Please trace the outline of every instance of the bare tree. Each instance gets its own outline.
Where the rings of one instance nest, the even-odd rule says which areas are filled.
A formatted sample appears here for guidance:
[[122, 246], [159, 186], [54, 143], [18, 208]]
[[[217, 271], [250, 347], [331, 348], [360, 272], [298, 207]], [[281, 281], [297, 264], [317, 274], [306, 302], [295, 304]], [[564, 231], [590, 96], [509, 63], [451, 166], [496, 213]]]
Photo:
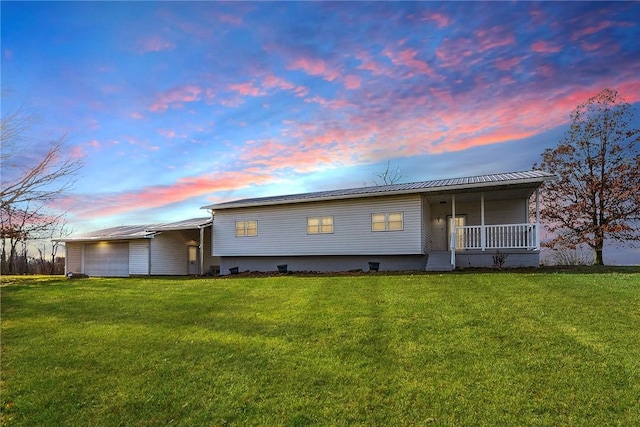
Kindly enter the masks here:
[[0, 125], [2, 173], [0, 191], [0, 216], [1, 260], [3, 273], [18, 273], [21, 269], [17, 260], [26, 259], [27, 242], [48, 233], [65, 215], [51, 209], [50, 203], [63, 195], [71, 188], [83, 164], [82, 158], [74, 157], [67, 152], [67, 137], [63, 136], [51, 142], [42, 154], [38, 155], [30, 135], [31, 131], [37, 126], [40, 120], [38, 116], [27, 112], [24, 106], [2, 116]]
[[[25, 165], [18, 160], [25, 160], [29, 158], [23, 155], [23, 149], [12, 145], [13, 141], [2, 141], [2, 165], [3, 169], [2, 182], [0, 193], [0, 209], [25, 203], [46, 203], [59, 197], [74, 184], [77, 173], [82, 166], [82, 160], [78, 158], [73, 158], [64, 154], [66, 139], [64, 136], [52, 142], [44, 155]], [[6, 126], [3, 119], [2, 127]]]
[[543, 190], [541, 215], [553, 237], [545, 246], [574, 249], [581, 244], [587, 244], [594, 252], [594, 264], [603, 265], [603, 250], [605, 239], [626, 243], [640, 240], [640, 129], [631, 128], [633, 113], [630, 105], [614, 90], [606, 89], [576, 108], [571, 114], [571, 125], [564, 138], [556, 148], [544, 150], [540, 167], [556, 174], [559, 179], [545, 183]]
[[388, 159], [386, 169], [380, 173], [374, 175], [374, 184], [378, 186], [390, 185], [398, 183], [403, 177], [400, 170], [399, 166], [392, 168], [390, 161]]

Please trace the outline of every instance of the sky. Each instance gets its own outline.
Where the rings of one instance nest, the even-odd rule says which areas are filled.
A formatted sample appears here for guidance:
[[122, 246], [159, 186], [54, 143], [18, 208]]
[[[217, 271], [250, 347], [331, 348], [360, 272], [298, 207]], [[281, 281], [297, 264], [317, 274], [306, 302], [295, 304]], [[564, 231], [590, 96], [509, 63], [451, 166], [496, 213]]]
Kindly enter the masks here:
[[545, 148], [556, 146], [567, 129], [571, 110], [605, 88], [615, 88], [639, 111], [640, 90], [640, 2], [21, 2], [1, 1], [2, 115], [24, 104], [42, 120], [30, 133], [29, 148], [35, 158], [56, 138], [67, 134], [69, 155], [83, 159], [84, 165], [77, 183], [56, 207], [67, 211], [67, 222], [78, 232], [121, 225], [167, 222], [208, 215], [202, 206], [235, 199], [374, 185], [374, 178], [390, 164], [408, 182], [531, 169]]

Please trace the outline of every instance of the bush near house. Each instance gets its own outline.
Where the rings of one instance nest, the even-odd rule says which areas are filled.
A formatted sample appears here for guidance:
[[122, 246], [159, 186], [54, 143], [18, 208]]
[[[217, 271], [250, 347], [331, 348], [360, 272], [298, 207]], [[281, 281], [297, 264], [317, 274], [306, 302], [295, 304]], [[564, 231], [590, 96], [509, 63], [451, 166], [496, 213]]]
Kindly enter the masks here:
[[562, 271], [502, 272], [471, 272], [440, 274], [246, 277], [218, 279], [161, 278], [68, 280], [49, 277], [2, 277], [2, 424], [9, 426], [56, 425], [82, 426], [133, 425], [285, 425], [640, 425], [640, 270], [634, 268], [599, 273]]

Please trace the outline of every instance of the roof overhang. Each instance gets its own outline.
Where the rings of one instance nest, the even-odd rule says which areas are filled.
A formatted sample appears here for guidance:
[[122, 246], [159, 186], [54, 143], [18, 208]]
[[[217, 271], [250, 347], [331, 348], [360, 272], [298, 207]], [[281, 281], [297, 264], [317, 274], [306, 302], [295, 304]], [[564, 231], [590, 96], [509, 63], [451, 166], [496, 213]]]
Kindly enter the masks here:
[[198, 230], [206, 227], [212, 225], [212, 217], [205, 218], [196, 218], [172, 223], [123, 226], [100, 230], [73, 237], [51, 239], [55, 242], [84, 242], [89, 243], [107, 241], [127, 241], [145, 239], [151, 239], [163, 232], [190, 230]]
[[67, 243], [80, 242], [93, 243], [107, 241], [128, 241], [135, 240], [150, 239], [154, 238], [157, 233], [150, 233], [143, 236], [100, 236], [90, 237], [80, 236], [73, 238], [60, 238], [52, 239], [53, 242], [60, 242]]
[[172, 223], [164, 224], [159, 224], [148, 228], [147, 230], [150, 231], [160, 232], [167, 231], [172, 231], [191, 230], [204, 228], [211, 225], [213, 221], [211, 217], [205, 218], [200, 218]]

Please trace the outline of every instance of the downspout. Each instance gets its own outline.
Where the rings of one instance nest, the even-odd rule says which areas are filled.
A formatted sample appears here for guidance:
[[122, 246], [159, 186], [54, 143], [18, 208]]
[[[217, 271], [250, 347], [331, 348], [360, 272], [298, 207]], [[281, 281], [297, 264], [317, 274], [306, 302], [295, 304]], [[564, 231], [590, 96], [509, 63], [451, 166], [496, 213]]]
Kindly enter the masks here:
[[85, 274], [85, 249], [86, 245], [87, 244], [83, 243], [81, 245], [81, 272], [79, 273]]
[[204, 253], [204, 231], [206, 226], [201, 226], [199, 227], [200, 233], [199, 254], [199, 274], [201, 277], [204, 273], [204, 261], [203, 257]]

